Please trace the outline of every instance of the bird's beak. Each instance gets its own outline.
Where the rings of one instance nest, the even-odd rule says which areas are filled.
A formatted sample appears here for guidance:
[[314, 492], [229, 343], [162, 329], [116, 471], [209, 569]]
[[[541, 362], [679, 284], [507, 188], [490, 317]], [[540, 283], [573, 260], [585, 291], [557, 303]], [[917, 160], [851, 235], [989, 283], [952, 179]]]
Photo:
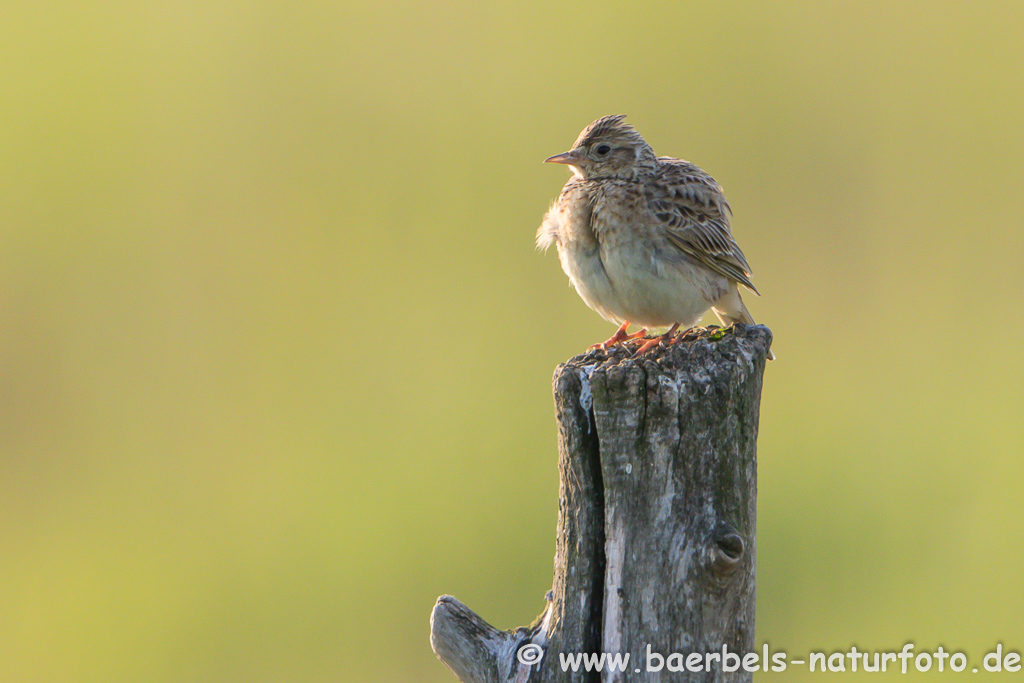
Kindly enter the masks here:
[[572, 150], [567, 152], [550, 157], [545, 159], [544, 163], [554, 163], [578, 166], [581, 160], [581, 156], [578, 151]]

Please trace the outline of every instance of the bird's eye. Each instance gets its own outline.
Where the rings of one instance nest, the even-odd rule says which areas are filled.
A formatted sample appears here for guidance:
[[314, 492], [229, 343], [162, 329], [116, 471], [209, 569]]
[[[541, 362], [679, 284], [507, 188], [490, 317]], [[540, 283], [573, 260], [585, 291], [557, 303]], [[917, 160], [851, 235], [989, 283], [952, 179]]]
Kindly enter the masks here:
[[607, 154], [612, 150], [608, 144], [600, 144], [596, 149], [597, 154], [602, 156]]

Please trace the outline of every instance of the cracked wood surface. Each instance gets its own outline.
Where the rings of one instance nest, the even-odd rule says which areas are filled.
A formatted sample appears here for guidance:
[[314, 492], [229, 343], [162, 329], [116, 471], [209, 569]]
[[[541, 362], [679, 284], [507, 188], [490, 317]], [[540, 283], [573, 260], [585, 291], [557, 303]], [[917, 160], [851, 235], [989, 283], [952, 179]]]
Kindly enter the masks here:
[[[690, 673], [646, 671], [646, 648], [663, 655], [730, 651], [741, 655], [754, 650], [756, 515], [756, 445], [762, 378], [772, 333], [762, 326], [737, 326], [691, 331], [684, 341], [633, 360], [623, 347], [580, 355], [557, 367], [553, 382], [558, 433], [560, 485], [553, 586], [546, 609], [533, 626], [506, 632], [492, 627], [451, 596], [440, 597], [432, 615], [431, 644], [441, 660], [464, 682], [751, 681], [752, 673], [716, 670]], [[626, 671], [561, 671], [559, 653], [630, 653]], [[541, 652], [539, 663], [526, 655]]]

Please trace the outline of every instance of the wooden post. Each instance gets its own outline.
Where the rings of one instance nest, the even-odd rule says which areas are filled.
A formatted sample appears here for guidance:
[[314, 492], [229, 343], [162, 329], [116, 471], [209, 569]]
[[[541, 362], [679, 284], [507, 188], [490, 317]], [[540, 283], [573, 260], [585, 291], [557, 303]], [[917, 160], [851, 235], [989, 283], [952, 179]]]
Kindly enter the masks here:
[[[756, 517], [756, 445], [762, 377], [772, 335], [766, 327], [740, 325], [691, 331], [683, 342], [633, 360], [625, 348], [579, 355], [556, 369], [553, 385], [558, 426], [560, 485], [554, 584], [545, 610], [533, 625], [510, 631], [498, 631], [450, 595], [439, 598], [431, 615], [431, 644], [438, 657], [465, 683], [515, 683], [671, 681], [752, 681], [752, 674], [743, 667], [728, 670], [754, 649]], [[582, 653], [630, 654], [623, 671], [588, 672], [581, 661], [577, 671], [563, 670], [561, 658]], [[691, 653], [698, 653], [705, 666], [711, 652], [711, 670], [678, 672]], [[739, 657], [722, 662], [723, 647]]]

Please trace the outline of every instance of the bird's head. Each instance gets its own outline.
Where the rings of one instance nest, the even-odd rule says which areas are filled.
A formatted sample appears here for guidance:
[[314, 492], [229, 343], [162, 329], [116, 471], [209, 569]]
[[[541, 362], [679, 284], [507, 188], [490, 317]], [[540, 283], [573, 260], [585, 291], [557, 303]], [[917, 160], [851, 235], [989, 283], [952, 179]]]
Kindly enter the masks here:
[[547, 158], [545, 163], [559, 163], [569, 165], [575, 175], [583, 179], [612, 178], [633, 179], [645, 168], [656, 167], [657, 161], [652, 149], [637, 131], [629, 124], [624, 121], [626, 115], [613, 115], [598, 119], [583, 130], [570, 151]]

